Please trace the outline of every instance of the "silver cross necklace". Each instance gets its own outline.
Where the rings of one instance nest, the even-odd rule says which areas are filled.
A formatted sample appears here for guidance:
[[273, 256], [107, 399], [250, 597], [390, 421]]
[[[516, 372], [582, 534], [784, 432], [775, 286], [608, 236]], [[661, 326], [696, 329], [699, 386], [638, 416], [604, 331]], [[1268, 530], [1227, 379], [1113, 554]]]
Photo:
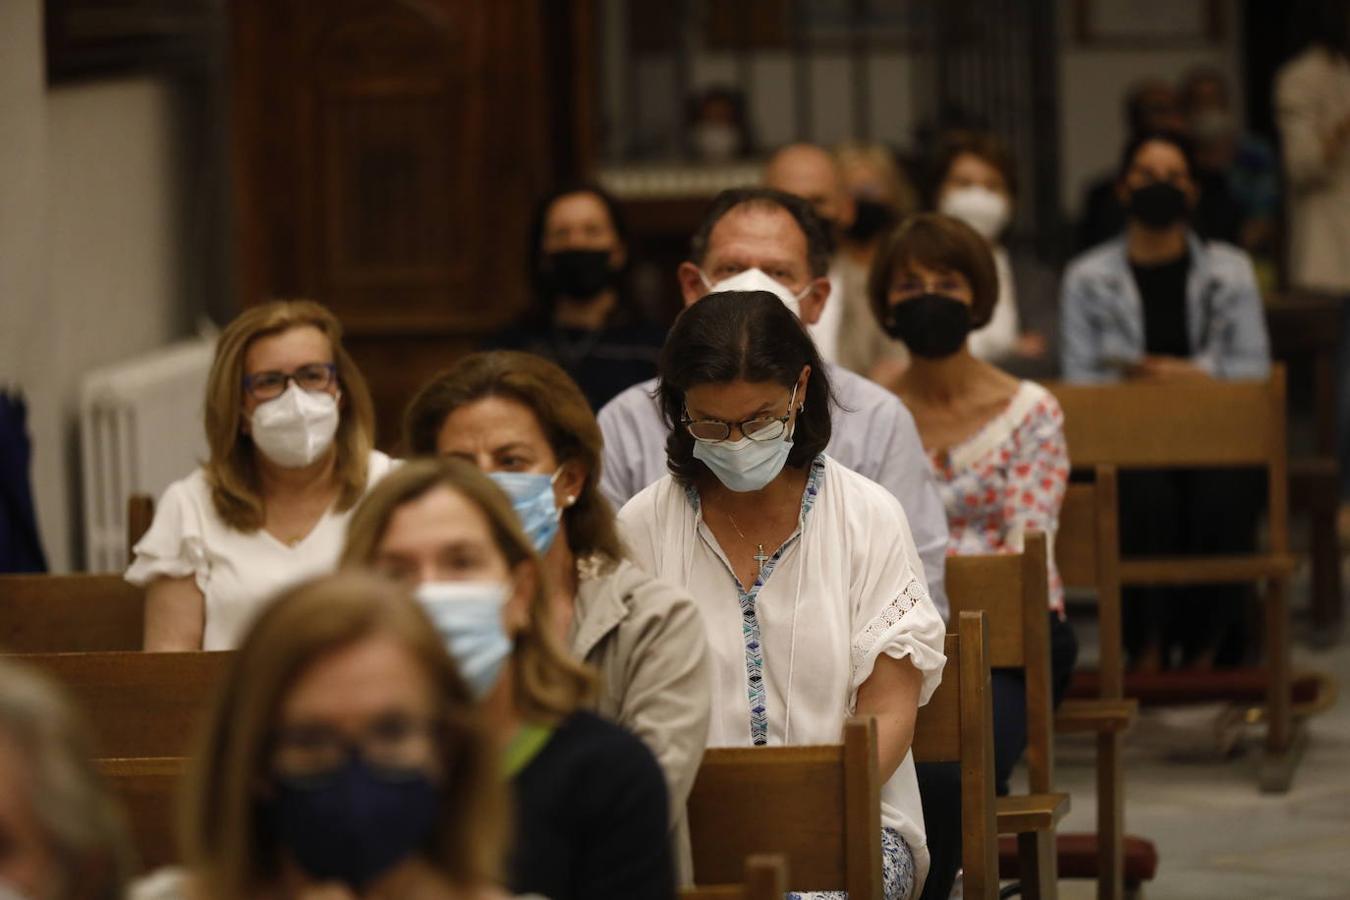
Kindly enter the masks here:
[[[770, 557], [765, 554], [764, 545], [761, 543], [756, 543], [757, 551], [753, 558], [758, 563], [758, 572], [762, 577], [765, 564]], [[727, 515], [730, 522], [737, 533], [743, 541], [748, 540], [745, 534], [741, 529], [732, 514], [728, 511]]]

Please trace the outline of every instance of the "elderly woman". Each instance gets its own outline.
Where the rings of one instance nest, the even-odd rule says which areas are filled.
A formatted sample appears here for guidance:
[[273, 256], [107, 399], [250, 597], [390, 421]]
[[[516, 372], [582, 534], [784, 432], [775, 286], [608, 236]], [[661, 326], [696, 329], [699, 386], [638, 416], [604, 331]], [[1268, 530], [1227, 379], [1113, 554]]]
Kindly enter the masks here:
[[798, 320], [773, 293], [730, 291], [710, 294], [680, 315], [663, 350], [660, 401], [669, 426], [669, 476], [644, 490], [620, 512], [621, 533], [640, 565], [660, 578], [685, 586], [703, 611], [713, 658], [711, 746], [754, 746], [838, 742], [845, 720], [852, 714], [875, 716], [878, 721], [886, 898], [917, 896], [927, 868], [925, 835], [910, 745], [917, 711], [941, 680], [943, 624], [927, 593], [922, 568], [904, 511], [891, 494], [822, 454], [831, 434], [830, 385], [818, 352]]
[[265, 600], [286, 586], [334, 569], [351, 509], [369, 487], [389, 470], [392, 461], [373, 448], [374, 414], [365, 381], [341, 343], [341, 326], [329, 310], [310, 301], [278, 301], [248, 309], [220, 335], [205, 398], [205, 425], [209, 456], [201, 468], [166, 489], [149, 532], [137, 543], [126, 580], [147, 587], [144, 647], [151, 651], [232, 649]]
[[48, 900], [120, 900], [132, 864], [121, 815], [93, 765], [89, 740], [81, 722], [60, 692], [44, 678], [20, 664], [0, 659], [0, 895]]
[[507, 498], [488, 477], [461, 460], [424, 460], [407, 464], [377, 487], [355, 512], [343, 561], [347, 566], [371, 566], [414, 587], [480, 702], [514, 791], [516, 835], [508, 882], [512, 890], [563, 900], [673, 897], [674, 886], [665, 785], [660, 768], [642, 741], [584, 708], [593, 681], [590, 671], [568, 656], [556, 623], [547, 577]]

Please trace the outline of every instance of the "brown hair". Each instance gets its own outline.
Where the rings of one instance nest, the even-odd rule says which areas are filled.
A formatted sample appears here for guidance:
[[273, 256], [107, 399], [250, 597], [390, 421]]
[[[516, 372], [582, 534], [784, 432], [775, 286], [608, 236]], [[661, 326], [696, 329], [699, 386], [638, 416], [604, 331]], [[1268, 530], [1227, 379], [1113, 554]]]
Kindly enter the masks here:
[[450, 489], [478, 507], [488, 520], [494, 543], [512, 570], [524, 562], [533, 570], [535, 588], [529, 603], [529, 623], [516, 637], [512, 661], [516, 709], [532, 721], [555, 722], [575, 712], [589, 697], [595, 680], [590, 670], [572, 659], [556, 638], [547, 583], [539, 557], [523, 532], [509, 500], [491, 479], [471, 464], [457, 459], [422, 459], [406, 463], [380, 481], [357, 507], [349, 523], [347, 541], [341, 557], [341, 566], [369, 567], [375, 560], [393, 515], [401, 507], [439, 488]]
[[489, 397], [509, 398], [525, 406], [533, 412], [559, 464], [575, 460], [586, 468], [586, 478], [575, 503], [563, 513], [569, 547], [577, 559], [598, 555], [614, 562], [624, 555], [616, 530], [613, 510], [599, 490], [603, 452], [603, 435], [587, 400], [573, 380], [557, 365], [536, 355], [511, 351], [495, 351], [469, 355], [421, 389], [409, 406], [404, 417], [404, 447], [413, 455], [430, 456], [437, 454], [437, 438], [447, 418], [459, 408]]
[[497, 753], [475, 710], [471, 696], [434, 628], [405, 590], [390, 581], [366, 573], [346, 573], [310, 581], [286, 592], [270, 604], [249, 631], [220, 688], [194, 761], [184, 805], [185, 857], [193, 869], [194, 885], [212, 900], [240, 900], [253, 896], [279, 876], [280, 854], [262, 820], [259, 784], [269, 783], [271, 738], [284, 699], [306, 670], [325, 657], [374, 636], [392, 636], [414, 657], [433, 691], [442, 728], [440, 769], [444, 774], [440, 817], [426, 853], [428, 862], [455, 886], [473, 887], [494, 882], [499, 874], [505, 831], [505, 809]]
[[942, 272], [954, 272], [965, 276], [972, 289], [971, 323], [973, 331], [989, 323], [998, 297], [998, 274], [988, 242], [968, 225], [953, 217], [935, 213], [920, 213], [910, 217], [883, 240], [868, 279], [868, 293], [874, 315], [883, 323], [887, 314], [889, 292], [896, 276], [917, 266]]
[[1016, 167], [1011, 153], [1006, 143], [994, 133], [982, 131], [958, 130], [947, 135], [935, 160], [930, 179], [928, 203], [931, 209], [937, 208], [942, 185], [948, 177], [953, 166], [962, 155], [971, 155], [998, 171], [1003, 180], [1010, 197], [1017, 197]]
[[312, 326], [325, 334], [331, 346], [341, 395], [342, 412], [335, 440], [337, 459], [334, 477], [341, 488], [336, 506], [341, 512], [352, 507], [362, 496], [367, 483], [367, 466], [374, 439], [374, 410], [366, 382], [341, 343], [342, 327], [334, 315], [323, 306], [308, 300], [278, 300], [250, 308], [233, 320], [219, 336], [207, 386], [204, 417], [209, 456], [205, 469], [216, 512], [226, 524], [240, 531], [255, 531], [263, 526], [264, 512], [253, 441], [240, 430], [240, 418], [244, 400], [244, 360], [251, 345], [260, 338], [277, 335], [297, 327]]

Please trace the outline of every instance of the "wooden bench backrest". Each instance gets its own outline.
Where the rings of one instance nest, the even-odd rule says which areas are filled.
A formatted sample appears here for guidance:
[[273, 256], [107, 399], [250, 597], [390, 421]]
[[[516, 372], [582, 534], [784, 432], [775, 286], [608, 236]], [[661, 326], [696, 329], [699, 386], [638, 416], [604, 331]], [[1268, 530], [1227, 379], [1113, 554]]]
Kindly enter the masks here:
[[233, 657], [233, 652], [200, 652], [166, 653], [112, 652], [80, 654], [31, 654], [15, 658], [46, 672], [60, 683], [91, 725], [99, 758], [150, 757], [173, 757], [187, 755], [212, 699], [217, 684], [222, 681]]
[[787, 892], [789, 883], [787, 873], [788, 869], [785, 858], [780, 854], [760, 854], [748, 858], [745, 862], [744, 884], [684, 888], [680, 894], [681, 900], [781, 900]]
[[142, 647], [144, 612], [144, 591], [113, 574], [75, 575], [0, 575], [0, 653], [45, 653], [138, 650]]
[[790, 862], [794, 890], [848, 890], [851, 896], [879, 897], [881, 893], [880, 796], [875, 721], [869, 718], [847, 721], [842, 745], [708, 749], [704, 756], [687, 805], [695, 874], [699, 884], [730, 884], [741, 878], [745, 859], [763, 853], [783, 854]]
[[1096, 596], [1099, 634], [1099, 663], [1102, 697], [1116, 700], [1123, 696], [1123, 666], [1117, 477], [1116, 466], [1100, 464], [1092, 468], [1094, 478], [1091, 483], [1074, 482], [1069, 485], [1062, 505], [1055, 547], [1055, 559], [1065, 588], [1092, 589]]
[[995, 807], [992, 705], [989, 664], [985, 654], [989, 630], [982, 612], [964, 612], [957, 614], [958, 633], [945, 636], [946, 661], [942, 681], [926, 705], [919, 709], [911, 748], [915, 762], [959, 762], [961, 767], [963, 895], [984, 900], [999, 896]]
[[983, 611], [991, 638], [985, 652], [991, 668], [1023, 669], [1025, 680], [1027, 742], [1026, 753], [1031, 792], [1047, 793], [1053, 790], [1053, 709], [1051, 690], [1048, 609], [1048, 582], [1045, 535], [1039, 531], [1026, 534], [1022, 554], [952, 556], [947, 559], [946, 576], [947, 591], [952, 612]]
[[105, 759], [99, 761], [100, 769], [111, 790], [122, 804], [142, 871], [178, 864], [181, 860], [178, 837], [177, 804], [188, 762], [185, 757], [165, 758]]

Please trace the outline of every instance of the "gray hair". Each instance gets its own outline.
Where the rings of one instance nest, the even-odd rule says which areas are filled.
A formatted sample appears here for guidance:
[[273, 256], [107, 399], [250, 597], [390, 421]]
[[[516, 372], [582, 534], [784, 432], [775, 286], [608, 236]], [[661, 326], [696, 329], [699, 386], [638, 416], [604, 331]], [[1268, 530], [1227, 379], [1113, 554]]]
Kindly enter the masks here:
[[31, 668], [15, 661], [0, 658], [0, 741], [12, 745], [24, 767], [33, 814], [52, 849], [61, 880], [61, 897], [79, 897], [94, 900], [119, 900], [132, 870], [132, 859], [122, 812], [99, 774], [93, 760], [87, 729], [63, 693], [54, 683]]

